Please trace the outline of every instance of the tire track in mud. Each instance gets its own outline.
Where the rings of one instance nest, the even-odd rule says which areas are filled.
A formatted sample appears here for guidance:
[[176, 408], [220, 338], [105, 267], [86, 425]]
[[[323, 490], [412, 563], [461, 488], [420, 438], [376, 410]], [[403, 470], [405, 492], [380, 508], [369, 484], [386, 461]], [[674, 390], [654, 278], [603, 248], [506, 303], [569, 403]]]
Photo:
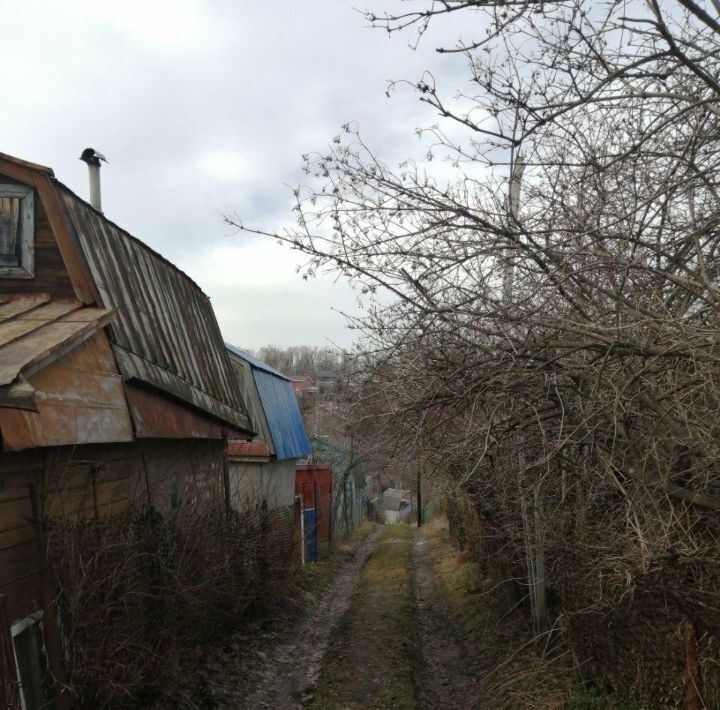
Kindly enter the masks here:
[[429, 541], [418, 532], [414, 530], [412, 562], [411, 567], [415, 601], [416, 685], [418, 710], [439, 710], [443, 709], [464, 710], [493, 707], [483, 697], [482, 687], [483, 669], [476, 655], [467, 653], [462, 631], [450, 607], [445, 593], [432, 567]]
[[256, 709], [295, 710], [302, 708], [311, 697], [319, 676], [333, 629], [350, 607], [354, 589], [365, 565], [374, 550], [382, 529], [378, 527], [360, 547], [354, 556], [332, 581], [329, 588], [294, 632], [291, 638], [278, 639], [275, 644], [255, 653], [244, 670], [247, 675], [243, 683], [247, 689], [243, 694], [243, 707]]

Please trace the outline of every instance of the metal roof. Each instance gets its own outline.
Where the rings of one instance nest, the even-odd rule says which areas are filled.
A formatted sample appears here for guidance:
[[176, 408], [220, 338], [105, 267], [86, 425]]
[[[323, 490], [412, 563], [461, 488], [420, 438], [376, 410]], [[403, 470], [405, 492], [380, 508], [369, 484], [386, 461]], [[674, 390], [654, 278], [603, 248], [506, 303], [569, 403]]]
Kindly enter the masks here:
[[236, 347], [227, 345], [229, 352], [237, 358], [246, 362], [250, 367], [265, 424], [276, 456], [278, 460], [305, 458], [310, 454], [310, 448], [291, 381], [285, 376], [255, 357]]
[[215, 417], [249, 433], [253, 430], [209, 299], [189, 277], [146, 245], [120, 228], [56, 180], [81, 248], [104, 305], [116, 309], [117, 315], [109, 330], [118, 365], [125, 378], [138, 380], [170, 394]]
[[226, 342], [225, 344], [228, 350], [249, 363], [253, 368], [265, 371], [278, 377], [289, 381], [293, 379], [273, 368], [263, 361], [244, 350]]

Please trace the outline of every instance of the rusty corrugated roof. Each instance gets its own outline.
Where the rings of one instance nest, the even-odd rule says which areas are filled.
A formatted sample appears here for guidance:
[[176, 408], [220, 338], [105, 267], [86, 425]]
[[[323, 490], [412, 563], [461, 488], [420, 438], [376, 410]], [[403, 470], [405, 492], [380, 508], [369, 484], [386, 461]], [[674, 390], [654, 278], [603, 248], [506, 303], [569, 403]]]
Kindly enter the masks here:
[[168, 393], [244, 431], [253, 431], [232, 369], [216, 319], [208, 298], [189, 277], [142, 242], [117, 226], [57, 181], [70, 219], [104, 305], [116, 308], [117, 317], [109, 330], [119, 367], [126, 378], [143, 382]]

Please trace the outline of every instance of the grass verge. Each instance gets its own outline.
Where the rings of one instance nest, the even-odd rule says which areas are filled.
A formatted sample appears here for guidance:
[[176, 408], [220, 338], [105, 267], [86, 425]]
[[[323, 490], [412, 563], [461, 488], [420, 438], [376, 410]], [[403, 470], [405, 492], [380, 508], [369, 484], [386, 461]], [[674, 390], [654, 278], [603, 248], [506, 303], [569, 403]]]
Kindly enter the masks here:
[[305, 565], [296, 578], [295, 582], [304, 592], [315, 595], [323, 591], [332, 580], [340, 569], [357, 551], [370, 535], [377, 527], [376, 523], [366, 521], [357, 526], [346, 539], [337, 541], [329, 557], [316, 563]]
[[415, 706], [412, 654], [413, 644], [413, 608], [409, 567], [411, 551], [411, 529], [406, 526], [388, 526], [384, 530], [355, 590], [351, 606], [335, 630], [314, 697], [309, 706], [312, 710], [390, 710], [412, 710]]
[[507, 600], [497, 598], [497, 580], [487, 576], [469, 553], [458, 551], [450, 542], [445, 519], [437, 519], [420, 530], [430, 543], [432, 565], [447, 594], [452, 609], [468, 639], [478, 650], [487, 669], [487, 694], [492, 700], [492, 707], [537, 709], [592, 710], [596, 709], [635, 710], [640, 707], [629, 700], [610, 697], [601, 690], [580, 680], [573, 666], [569, 653], [557, 648], [547, 654], [535, 643], [523, 609], [507, 610]]

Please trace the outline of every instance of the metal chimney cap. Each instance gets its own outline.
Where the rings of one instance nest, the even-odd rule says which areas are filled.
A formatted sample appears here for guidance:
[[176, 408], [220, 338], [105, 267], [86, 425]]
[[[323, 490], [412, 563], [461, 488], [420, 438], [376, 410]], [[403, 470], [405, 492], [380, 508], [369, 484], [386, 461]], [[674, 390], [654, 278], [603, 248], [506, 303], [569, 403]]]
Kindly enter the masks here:
[[99, 166], [101, 161], [108, 162], [104, 155], [98, 151], [92, 148], [87, 148], [83, 150], [83, 151], [79, 159], [85, 162], [89, 165], [94, 165]]

